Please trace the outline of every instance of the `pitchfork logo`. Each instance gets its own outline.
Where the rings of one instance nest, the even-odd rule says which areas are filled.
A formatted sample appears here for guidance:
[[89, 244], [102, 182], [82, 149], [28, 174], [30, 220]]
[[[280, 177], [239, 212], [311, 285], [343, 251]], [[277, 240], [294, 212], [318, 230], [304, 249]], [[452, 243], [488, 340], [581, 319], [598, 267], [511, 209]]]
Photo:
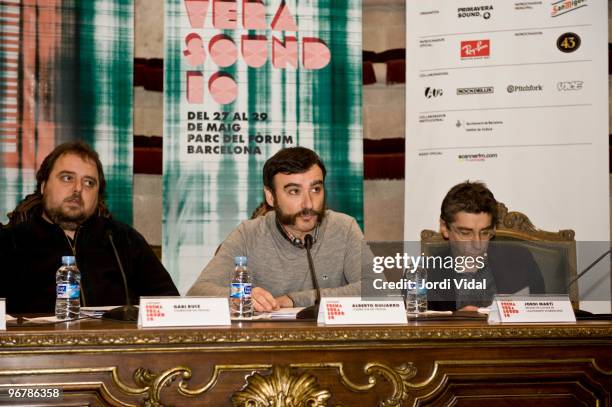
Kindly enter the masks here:
[[484, 40], [477, 40], [461, 41], [461, 58], [463, 59], [484, 58], [488, 58], [490, 55], [490, 42], [489, 38]]

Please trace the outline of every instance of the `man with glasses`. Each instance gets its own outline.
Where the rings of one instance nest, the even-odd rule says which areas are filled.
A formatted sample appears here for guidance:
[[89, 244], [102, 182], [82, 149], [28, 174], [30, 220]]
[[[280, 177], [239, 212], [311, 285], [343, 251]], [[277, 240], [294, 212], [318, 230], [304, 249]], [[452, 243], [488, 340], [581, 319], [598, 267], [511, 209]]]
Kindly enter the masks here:
[[451, 310], [474, 311], [481, 307], [491, 305], [494, 293], [541, 293], [545, 291], [542, 275], [530, 252], [526, 249], [516, 245], [497, 243], [493, 240], [498, 219], [498, 205], [492, 193], [483, 183], [467, 181], [454, 186], [447, 194], [442, 202], [440, 220], [440, 232], [449, 244], [438, 255], [452, 258], [454, 266], [449, 268], [447, 262], [441, 267], [428, 270], [428, 281], [449, 283], [428, 292], [429, 310]]

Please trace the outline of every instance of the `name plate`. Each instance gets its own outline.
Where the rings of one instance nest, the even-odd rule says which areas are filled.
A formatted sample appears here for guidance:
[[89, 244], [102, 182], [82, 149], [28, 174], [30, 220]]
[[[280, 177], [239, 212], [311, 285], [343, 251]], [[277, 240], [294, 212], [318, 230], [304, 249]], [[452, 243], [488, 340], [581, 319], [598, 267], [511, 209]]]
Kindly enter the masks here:
[[143, 328], [156, 327], [183, 327], [206, 326], [226, 326], [231, 325], [228, 299], [215, 297], [140, 297], [140, 301], [138, 321], [138, 326]]
[[492, 309], [488, 318], [488, 323], [541, 323], [564, 322], [576, 322], [575, 316], [568, 295], [495, 295]]
[[359, 297], [325, 297], [321, 299], [321, 303], [319, 311], [318, 322], [327, 325], [372, 325], [407, 324], [407, 319], [404, 302], [402, 301], [364, 301]]
[[4, 298], [0, 298], [0, 330], [6, 330], [6, 303]]

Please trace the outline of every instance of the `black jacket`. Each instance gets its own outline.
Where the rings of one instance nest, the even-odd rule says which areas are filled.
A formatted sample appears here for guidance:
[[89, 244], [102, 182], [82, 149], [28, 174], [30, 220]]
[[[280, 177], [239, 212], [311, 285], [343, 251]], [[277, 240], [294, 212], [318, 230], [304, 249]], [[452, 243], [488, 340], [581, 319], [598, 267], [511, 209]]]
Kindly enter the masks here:
[[[494, 278], [498, 294], [512, 294], [520, 291], [528, 286], [530, 294], [540, 294], [545, 293], [545, 287], [542, 275], [538, 266], [529, 250], [519, 245], [506, 242], [497, 242], [493, 241], [489, 244], [488, 253], [488, 263]], [[451, 284], [448, 290], [428, 290], [428, 309], [441, 311], [446, 310], [457, 311], [455, 286]], [[441, 281], [448, 278], [452, 279], [463, 277], [451, 269], [428, 269], [427, 279], [432, 282]], [[451, 255], [450, 246], [446, 246], [441, 252], [436, 254], [443, 257]]]
[[[139, 296], [171, 296], [179, 294], [170, 276], [141, 235], [131, 227], [120, 222], [97, 216], [92, 216], [80, 226], [75, 235], [76, 262], [81, 274], [81, 306], [99, 306], [122, 305], [126, 303], [124, 287], [119, 266], [110, 241], [112, 237], [126, 275], [132, 304], [138, 304]], [[44, 220], [39, 216], [33, 216], [27, 221], [0, 229], [0, 255], [3, 278], [0, 287], [0, 297], [6, 298], [7, 313], [53, 313], [55, 305], [55, 273], [61, 265], [61, 257], [73, 253], [68, 239], [61, 228]]]

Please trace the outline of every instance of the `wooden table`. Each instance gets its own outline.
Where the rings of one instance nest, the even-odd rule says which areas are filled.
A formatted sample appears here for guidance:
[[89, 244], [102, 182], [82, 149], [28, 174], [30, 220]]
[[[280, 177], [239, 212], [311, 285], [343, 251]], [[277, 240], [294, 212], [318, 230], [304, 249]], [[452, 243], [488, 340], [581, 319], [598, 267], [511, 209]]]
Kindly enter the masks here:
[[[25, 405], [200, 406], [251, 405], [258, 406], [303, 406], [306, 400], [315, 400], [320, 406], [411, 406], [415, 405], [500, 406], [612, 406], [612, 322], [582, 322], [575, 324], [490, 326], [482, 321], [432, 321], [413, 323], [407, 326], [320, 327], [306, 322], [258, 322], [235, 324], [230, 327], [187, 329], [137, 329], [133, 324], [94, 320], [84, 320], [67, 324], [39, 327], [10, 327], [0, 334], [0, 392], [32, 384], [63, 388], [63, 398], [34, 401]], [[9, 401], [2, 395], [0, 405]], [[250, 399], [262, 404], [247, 404]]]

